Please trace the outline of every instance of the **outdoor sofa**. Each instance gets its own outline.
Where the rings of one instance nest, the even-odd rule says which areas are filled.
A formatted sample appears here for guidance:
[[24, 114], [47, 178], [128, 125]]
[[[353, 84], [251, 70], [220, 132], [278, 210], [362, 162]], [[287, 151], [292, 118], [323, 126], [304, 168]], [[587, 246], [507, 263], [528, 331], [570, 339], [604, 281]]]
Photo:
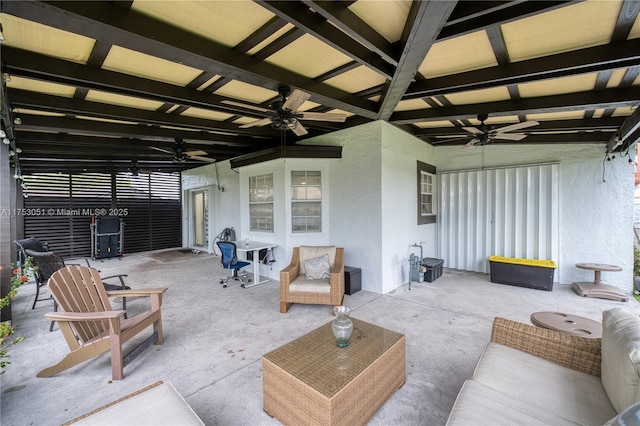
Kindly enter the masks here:
[[448, 425], [568, 425], [639, 424], [640, 416], [640, 318], [619, 307], [603, 312], [603, 330], [601, 339], [578, 337], [501, 318], [495, 318], [490, 341], [478, 361], [472, 378], [464, 382], [448, 418]]

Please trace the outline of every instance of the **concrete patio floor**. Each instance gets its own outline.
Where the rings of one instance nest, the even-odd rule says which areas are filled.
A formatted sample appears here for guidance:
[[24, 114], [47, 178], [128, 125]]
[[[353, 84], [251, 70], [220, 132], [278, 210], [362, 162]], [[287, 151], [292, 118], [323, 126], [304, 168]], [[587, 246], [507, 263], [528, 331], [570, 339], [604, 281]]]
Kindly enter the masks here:
[[[60, 360], [69, 351], [57, 326], [51, 334], [44, 313], [52, 310], [52, 301], [41, 302], [32, 310], [34, 283], [23, 286], [13, 304], [13, 320], [25, 340], [9, 350], [12, 363], [0, 379], [1, 396], [0, 424], [5, 425], [58, 425], [159, 380], [172, 383], [207, 425], [271, 425], [280, 423], [262, 410], [262, 355], [333, 319], [331, 307], [294, 304], [287, 314], [279, 314], [279, 283], [274, 281], [244, 290], [235, 283], [224, 289], [217, 282], [224, 275], [217, 256], [169, 250], [128, 255], [121, 259], [91, 262], [104, 275], [127, 273], [130, 287], [168, 287], [163, 306], [164, 345], [150, 347], [124, 369], [125, 380], [112, 382], [109, 357], [105, 354], [50, 378], [35, 378], [38, 371]], [[410, 292], [406, 285], [388, 294], [382, 295], [361, 291], [345, 297], [344, 304], [351, 307], [353, 317], [379, 325], [406, 335], [406, 383], [385, 404], [370, 421], [371, 425], [444, 425], [462, 383], [471, 375], [477, 359], [489, 339], [493, 317], [500, 316], [528, 323], [530, 314], [537, 311], [561, 311], [600, 320], [602, 311], [615, 306], [640, 314], [640, 304], [634, 299], [624, 302], [578, 297], [567, 284], [556, 284], [551, 292], [490, 283], [487, 275], [445, 269], [444, 275], [432, 283], [413, 283]], [[128, 300], [129, 312], [134, 313], [146, 307], [144, 299]]]

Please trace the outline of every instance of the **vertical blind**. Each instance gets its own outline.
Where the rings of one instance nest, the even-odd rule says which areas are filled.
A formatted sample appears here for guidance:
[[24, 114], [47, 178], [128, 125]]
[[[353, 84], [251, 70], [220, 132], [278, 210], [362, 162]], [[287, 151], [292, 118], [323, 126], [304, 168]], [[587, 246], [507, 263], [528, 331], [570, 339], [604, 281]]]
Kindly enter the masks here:
[[134, 176], [129, 174], [89, 173], [72, 174], [58, 173], [24, 175], [24, 215], [24, 237], [36, 237], [49, 245], [50, 249], [64, 257], [87, 257], [91, 255], [91, 216], [116, 215], [122, 217], [124, 224], [124, 252], [129, 253], [181, 246], [181, 187], [179, 175], [157, 173]]
[[527, 166], [443, 173], [439, 175], [438, 204], [439, 215], [438, 242], [440, 256], [445, 260], [444, 266], [455, 269], [489, 273], [488, 257], [492, 255], [538, 259], [558, 260], [558, 164], [544, 164]]

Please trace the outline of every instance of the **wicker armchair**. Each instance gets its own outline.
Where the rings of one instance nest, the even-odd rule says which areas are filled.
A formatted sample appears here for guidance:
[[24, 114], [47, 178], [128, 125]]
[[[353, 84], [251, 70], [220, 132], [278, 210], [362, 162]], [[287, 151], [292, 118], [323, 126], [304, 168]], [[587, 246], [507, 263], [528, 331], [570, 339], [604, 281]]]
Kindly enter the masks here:
[[[335, 306], [341, 305], [344, 297], [345, 288], [344, 281], [344, 248], [337, 248], [333, 246], [302, 246], [293, 248], [292, 258], [290, 264], [280, 272], [280, 312], [285, 314], [293, 303], [314, 304], [323, 304]], [[329, 278], [309, 280], [305, 275], [304, 261], [324, 255], [329, 254], [330, 271]]]

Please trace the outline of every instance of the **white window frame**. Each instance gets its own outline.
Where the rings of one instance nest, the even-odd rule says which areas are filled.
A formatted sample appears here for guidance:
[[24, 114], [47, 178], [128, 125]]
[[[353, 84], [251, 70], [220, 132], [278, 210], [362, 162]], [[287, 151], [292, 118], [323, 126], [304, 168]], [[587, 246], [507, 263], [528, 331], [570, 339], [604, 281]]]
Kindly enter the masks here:
[[[250, 176], [248, 188], [249, 196], [249, 226], [251, 232], [265, 232], [274, 233], [274, 180], [273, 173], [254, 176]], [[265, 210], [271, 212], [265, 215]]]
[[[436, 214], [435, 197], [435, 193], [434, 189], [436, 184], [436, 175], [422, 170], [420, 172], [420, 213], [422, 217], [433, 216]], [[425, 199], [429, 198], [430, 203]], [[425, 207], [429, 204], [429, 208]]]
[[[322, 179], [322, 171], [318, 170], [290, 170], [291, 188], [291, 232], [296, 234], [305, 233], [322, 233], [323, 200]], [[320, 214], [314, 215], [308, 214], [293, 216], [297, 206], [301, 206], [305, 204], [319, 204], [316, 208]], [[313, 188], [319, 194], [319, 198], [309, 198], [309, 189]], [[309, 229], [309, 219], [314, 219], [318, 224], [318, 229]], [[309, 175], [313, 174], [319, 177], [319, 181], [309, 185]], [[304, 174], [303, 181], [299, 184], [293, 184], [297, 180], [293, 174]], [[305, 224], [304, 229], [296, 229], [296, 223], [304, 218]], [[304, 189], [304, 196], [299, 194], [301, 189]]]

